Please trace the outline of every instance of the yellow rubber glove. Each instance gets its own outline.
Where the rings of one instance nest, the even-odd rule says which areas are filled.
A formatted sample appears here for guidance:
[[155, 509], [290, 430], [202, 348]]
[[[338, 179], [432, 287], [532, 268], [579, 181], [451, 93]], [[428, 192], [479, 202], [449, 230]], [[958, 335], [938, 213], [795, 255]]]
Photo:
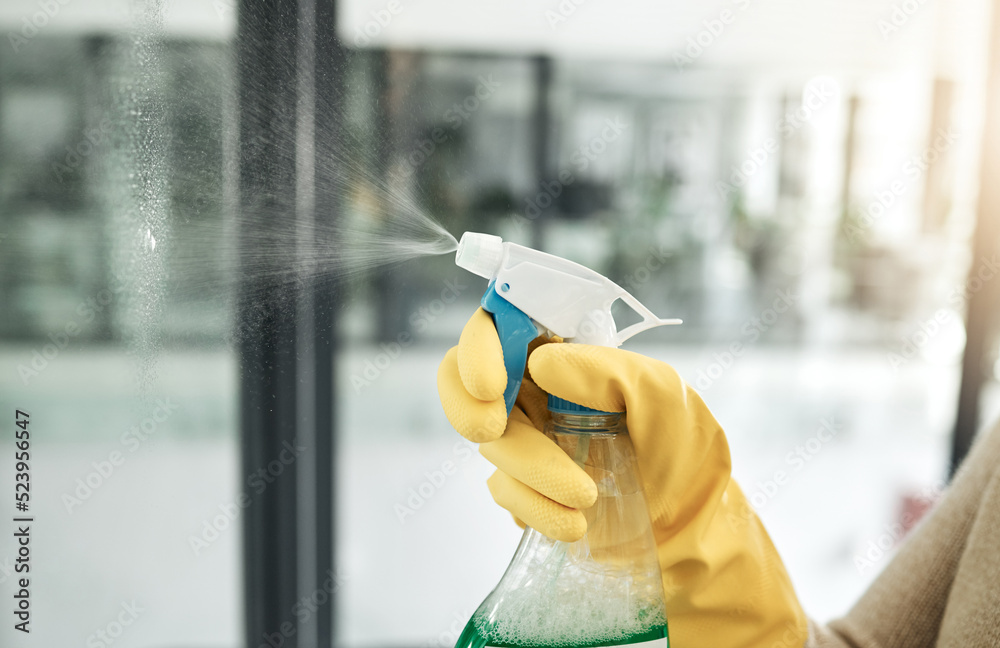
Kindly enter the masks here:
[[555, 540], [575, 541], [587, 530], [583, 510], [595, 502], [597, 488], [585, 472], [541, 432], [547, 419], [546, 392], [591, 408], [607, 411], [625, 411], [650, 512], [666, 596], [672, 644], [683, 647], [730, 648], [801, 648], [807, 637], [807, 622], [783, 565], [771, 541], [738, 485], [730, 478], [731, 464], [726, 436], [701, 399], [668, 364], [619, 349], [570, 344], [546, 344], [533, 347], [515, 409], [507, 420], [502, 394], [506, 381], [501, 348], [490, 315], [479, 309], [467, 325], [456, 348], [450, 349], [439, 368], [438, 387], [445, 413], [458, 432], [480, 444], [480, 453], [499, 468], [487, 483], [495, 500], [521, 521]]

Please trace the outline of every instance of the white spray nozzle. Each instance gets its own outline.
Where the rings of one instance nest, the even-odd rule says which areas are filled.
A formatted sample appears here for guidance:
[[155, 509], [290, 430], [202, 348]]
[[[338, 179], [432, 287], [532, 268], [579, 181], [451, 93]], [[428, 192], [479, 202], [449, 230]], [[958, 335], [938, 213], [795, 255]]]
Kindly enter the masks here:
[[465, 232], [461, 238], [456, 255], [456, 264], [461, 267], [479, 276], [489, 279], [495, 278], [500, 269], [504, 251], [501, 237], [481, 233]]
[[[456, 256], [457, 265], [491, 281], [495, 280], [495, 289], [498, 295], [529, 317], [544, 329], [569, 341], [615, 347], [637, 333], [657, 326], [680, 323], [680, 320], [660, 319], [623, 288], [591, 269], [562, 258], [511, 243], [504, 243], [500, 237], [467, 231], [461, 238]], [[619, 331], [611, 313], [612, 305], [620, 299], [641, 317], [641, 321]]]

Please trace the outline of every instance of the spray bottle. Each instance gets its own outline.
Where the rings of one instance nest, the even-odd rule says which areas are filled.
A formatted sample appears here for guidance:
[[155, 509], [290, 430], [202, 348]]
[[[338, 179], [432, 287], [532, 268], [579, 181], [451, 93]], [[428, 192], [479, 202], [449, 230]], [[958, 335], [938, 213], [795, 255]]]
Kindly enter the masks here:
[[[569, 543], [552, 540], [527, 527], [505, 575], [470, 619], [455, 648], [495, 646], [543, 648], [641, 645], [659, 648], [668, 647], [667, 621], [656, 546], [632, 447], [622, 412], [601, 412], [550, 395], [551, 420], [544, 431], [594, 479], [598, 487], [598, 502], [584, 512], [589, 530], [580, 541]], [[637, 333], [658, 326], [681, 322], [656, 316], [620, 286], [596, 272], [574, 262], [501, 240], [497, 236], [470, 232], [463, 234], [456, 256], [456, 264], [490, 281], [480, 304], [491, 313], [500, 338], [508, 380], [504, 395], [508, 416], [514, 405], [525, 369], [529, 343], [538, 335], [557, 336], [566, 342], [616, 347]], [[612, 306], [619, 298], [643, 318], [619, 332], [612, 315]]]

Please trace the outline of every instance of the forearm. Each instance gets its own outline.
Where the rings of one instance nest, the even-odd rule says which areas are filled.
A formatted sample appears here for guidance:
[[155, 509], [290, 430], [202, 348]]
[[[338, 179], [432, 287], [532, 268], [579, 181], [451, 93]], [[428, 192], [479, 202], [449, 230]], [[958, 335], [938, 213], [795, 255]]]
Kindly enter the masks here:
[[907, 541], [883, 572], [845, 617], [824, 626], [811, 624], [807, 648], [829, 648], [849, 646], [853, 648], [931, 648], [937, 644], [946, 607], [955, 582], [960, 562], [969, 542], [969, 537], [991, 482], [1000, 464], [1000, 430], [994, 429], [978, 442], [943, 499]]

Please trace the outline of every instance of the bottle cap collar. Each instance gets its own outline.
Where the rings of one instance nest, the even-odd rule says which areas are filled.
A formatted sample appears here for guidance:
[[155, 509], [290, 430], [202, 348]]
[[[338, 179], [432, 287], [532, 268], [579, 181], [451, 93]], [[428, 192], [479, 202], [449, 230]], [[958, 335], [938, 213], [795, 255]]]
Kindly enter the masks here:
[[590, 415], [601, 415], [620, 414], [620, 412], [609, 412], [586, 407], [576, 403], [552, 395], [548, 395], [548, 408], [550, 412], [565, 414]]

